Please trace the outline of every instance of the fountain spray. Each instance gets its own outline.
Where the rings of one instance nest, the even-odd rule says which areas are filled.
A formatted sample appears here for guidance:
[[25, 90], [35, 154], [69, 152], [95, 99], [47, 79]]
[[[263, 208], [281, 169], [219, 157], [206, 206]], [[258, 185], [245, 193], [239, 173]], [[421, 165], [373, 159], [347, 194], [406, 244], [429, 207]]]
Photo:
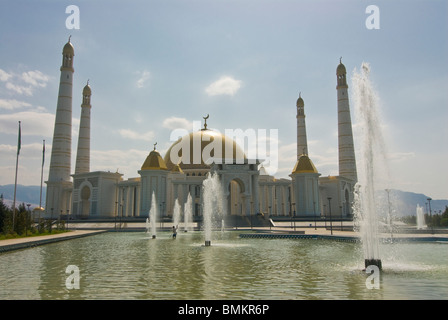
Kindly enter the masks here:
[[157, 207], [156, 202], [155, 193], [153, 192], [152, 196], [150, 212], [150, 223], [151, 227], [152, 237], [154, 240], [156, 237], [156, 225]]
[[417, 203], [416, 212], [417, 230], [425, 229], [427, 226], [425, 225], [425, 221], [423, 207], [422, 207], [418, 204]]
[[381, 124], [378, 107], [379, 107], [377, 96], [369, 79], [370, 67], [368, 63], [362, 63], [360, 72], [355, 71], [352, 79], [355, 105], [355, 112], [359, 128], [362, 132], [360, 136], [361, 150], [359, 177], [358, 183], [355, 187], [355, 201], [354, 206], [355, 218], [358, 224], [364, 251], [365, 259], [365, 267], [371, 265], [375, 265], [381, 270], [382, 264], [379, 251], [379, 234], [378, 217], [379, 209], [375, 199], [375, 191], [383, 177], [388, 177], [385, 146], [380, 125]]
[[184, 231], [186, 232], [190, 231], [190, 226], [189, 226], [193, 219], [192, 218], [192, 197], [190, 193], [188, 193], [187, 201], [184, 206]]
[[204, 224], [205, 242], [205, 246], [211, 246], [212, 216], [222, 216], [223, 210], [223, 195], [221, 183], [219, 177], [217, 173], [209, 173], [207, 177], [203, 182], [203, 214]]
[[176, 199], [175, 202], [173, 210], [173, 223], [176, 228], [177, 228], [178, 224], [179, 225], [181, 213], [181, 207], [179, 203], [178, 199]]

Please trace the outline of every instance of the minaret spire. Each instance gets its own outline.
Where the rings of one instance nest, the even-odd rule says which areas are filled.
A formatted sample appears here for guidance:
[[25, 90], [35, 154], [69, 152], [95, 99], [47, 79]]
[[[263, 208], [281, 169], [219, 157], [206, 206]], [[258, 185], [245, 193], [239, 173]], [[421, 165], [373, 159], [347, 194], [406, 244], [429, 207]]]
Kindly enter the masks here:
[[336, 72], [337, 78], [337, 95], [338, 117], [338, 137], [339, 159], [339, 175], [351, 179], [355, 182], [357, 182], [357, 173], [352, 128], [349, 103], [348, 88], [346, 76], [346, 69], [342, 62], [342, 56], [340, 59], [340, 63], [337, 68]]
[[91, 100], [91, 96], [92, 92], [88, 80], [86, 85], [83, 90], [82, 97], [83, 95], [83, 101], [81, 107], [81, 113], [78, 140], [77, 156], [76, 161], [75, 174], [84, 173], [90, 172], [90, 126]]
[[318, 177], [320, 175], [308, 155], [306, 128], [305, 122], [304, 103], [300, 93], [296, 104], [297, 108], [297, 161], [291, 174], [292, 182], [292, 201], [296, 203], [295, 210], [297, 214], [301, 216], [314, 215], [319, 212], [319, 200]]
[[72, 98], [73, 76], [74, 71], [73, 67], [74, 49], [69, 37], [69, 41], [64, 45], [62, 55], [63, 55], [62, 64], [60, 68], [61, 73], [60, 77], [59, 90], [56, 110], [54, 130], [50, 164], [48, 181], [46, 181], [47, 186], [46, 197], [46, 211], [47, 215], [65, 214], [69, 207], [70, 194], [72, 185], [71, 178], [71, 156], [72, 124]]
[[302, 154], [308, 154], [307, 140], [306, 129], [305, 119], [304, 106], [304, 102], [301, 96], [301, 92], [300, 91], [299, 96], [299, 97], [296, 104], [297, 108], [297, 117], [296, 115], [297, 121], [297, 159], [299, 159]]

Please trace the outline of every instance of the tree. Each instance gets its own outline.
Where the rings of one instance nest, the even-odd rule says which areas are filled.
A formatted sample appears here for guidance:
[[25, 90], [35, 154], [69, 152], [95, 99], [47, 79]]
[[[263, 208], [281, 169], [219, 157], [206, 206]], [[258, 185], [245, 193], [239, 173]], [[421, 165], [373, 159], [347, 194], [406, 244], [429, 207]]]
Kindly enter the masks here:
[[4, 203], [3, 194], [1, 194], [0, 197], [0, 232], [4, 233], [4, 229], [6, 217], [8, 214], [8, 209], [6, 205]]
[[441, 226], [446, 227], [448, 227], [448, 205], [447, 207], [446, 205], [445, 210], [442, 215], [441, 222]]
[[4, 204], [3, 194], [1, 194], [0, 199], [0, 232], [4, 233], [5, 234], [12, 232], [12, 213], [11, 209], [7, 207], [5, 203]]

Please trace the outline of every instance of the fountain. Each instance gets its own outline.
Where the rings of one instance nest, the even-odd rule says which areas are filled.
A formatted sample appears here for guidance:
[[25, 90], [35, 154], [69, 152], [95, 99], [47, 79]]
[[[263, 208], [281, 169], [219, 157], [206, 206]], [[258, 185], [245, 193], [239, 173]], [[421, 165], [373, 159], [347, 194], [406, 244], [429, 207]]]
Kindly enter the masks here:
[[146, 218], [145, 229], [147, 230], [144, 232], [149, 233], [150, 231], [150, 223], [149, 218]]
[[149, 216], [150, 216], [150, 221], [152, 237], [154, 240], [156, 237], [156, 225], [157, 209], [156, 200], [154, 192], [153, 192], [152, 196], [151, 205]]
[[218, 174], [214, 173], [209, 173], [207, 177], [203, 182], [203, 214], [204, 224], [205, 242], [205, 246], [211, 246], [211, 234], [213, 226], [213, 217], [222, 217], [223, 211], [223, 195], [221, 183]]
[[423, 207], [421, 207], [418, 203], [416, 209], [416, 213], [417, 229], [419, 230], [428, 228], [427, 227], [425, 223], [425, 219], [424, 214]]
[[179, 204], [178, 199], [176, 199], [173, 210], [173, 223], [176, 228], [178, 227], [180, 220], [181, 212], [181, 208]]
[[189, 192], [187, 199], [187, 201], [184, 208], [184, 231], [186, 232], [191, 231], [191, 229], [190, 225], [192, 221], [192, 197], [190, 193]]
[[376, 199], [375, 191], [382, 179], [382, 173], [385, 178], [388, 176], [385, 153], [385, 144], [383, 140], [380, 124], [377, 96], [369, 79], [370, 67], [368, 63], [362, 63], [360, 73], [355, 70], [352, 81], [354, 93], [355, 111], [359, 130], [363, 130], [360, 136], [361, 151], [359, 179], [355, 189], [355, 201], [354, 205], [355, 219], [359, 226], [359, 230], [364, 251], [365, 263], [365, 267], [375, 264], [380, 270], [382, 266], [379, 251], [379, 237], [378, 218], [379, 208]]

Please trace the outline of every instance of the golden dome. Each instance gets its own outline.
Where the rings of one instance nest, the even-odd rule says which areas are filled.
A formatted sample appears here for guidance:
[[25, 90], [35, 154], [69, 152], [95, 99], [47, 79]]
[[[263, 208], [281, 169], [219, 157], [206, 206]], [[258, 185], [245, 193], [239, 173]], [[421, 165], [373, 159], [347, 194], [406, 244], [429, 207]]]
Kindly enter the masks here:
[[85, 86], [83, 90], [83, 94], [84, 96], [87, 95], [91, 95], [91, 88], [87, 82], [87, 85]]
[[69, 40], [65, 45], [63, 49], [63, 55], [69, 54], [68, 55], [74, 56], [74, 48], [70, 41], [70, 38]]
[[[167, 167], [170, 171], [177, 163], [181, 169], [207, 169], [213, 161], [216, 149], [221, 151], [221, 154], [215, 154], [220, 159], [222, 159], [222, 163], [227, 162], [226, 158], [230, 158], [226, 151], [228, 153], [232, 152], [231, 158], [238, 163], [242, 163], [246, 158], [243, 151], [234, 140], [218, 132], [204, 128], [204, 129], [189, 134], [179, 139], [179, 140], [172, 144], [165, 155], [164, 159]], [[200, 155], [199, 152], [199, 143], [200, 145]]]
[[150, 153], [147, 157], [141, 168], [141, 170], [168, 170], [167, 166], [166, 166], [165, 162], [161, 156], [158, 151], [154, 150], [150, 152]]
[[340, 59], [340, 64], [338, 66], [336, 71], [336, 75], [345, 75], [347, 73], [344, 64], [343, 65]]
[[173, 166], [171, 170], [171, 172], [183, 174], [183, 171], [178, 164], [177, 164]]
[[300, 173], [318, 173], [318, 172], [310, 158], [306, 155], [302, 154], [298, 159], [292, 172], [293, 174]]
[[304, 102], [302, 98], [301, 99], [301, 94], [299, 94], [299, 97], [296, 104], [298, 108], [299, 107], [304, 107]]

